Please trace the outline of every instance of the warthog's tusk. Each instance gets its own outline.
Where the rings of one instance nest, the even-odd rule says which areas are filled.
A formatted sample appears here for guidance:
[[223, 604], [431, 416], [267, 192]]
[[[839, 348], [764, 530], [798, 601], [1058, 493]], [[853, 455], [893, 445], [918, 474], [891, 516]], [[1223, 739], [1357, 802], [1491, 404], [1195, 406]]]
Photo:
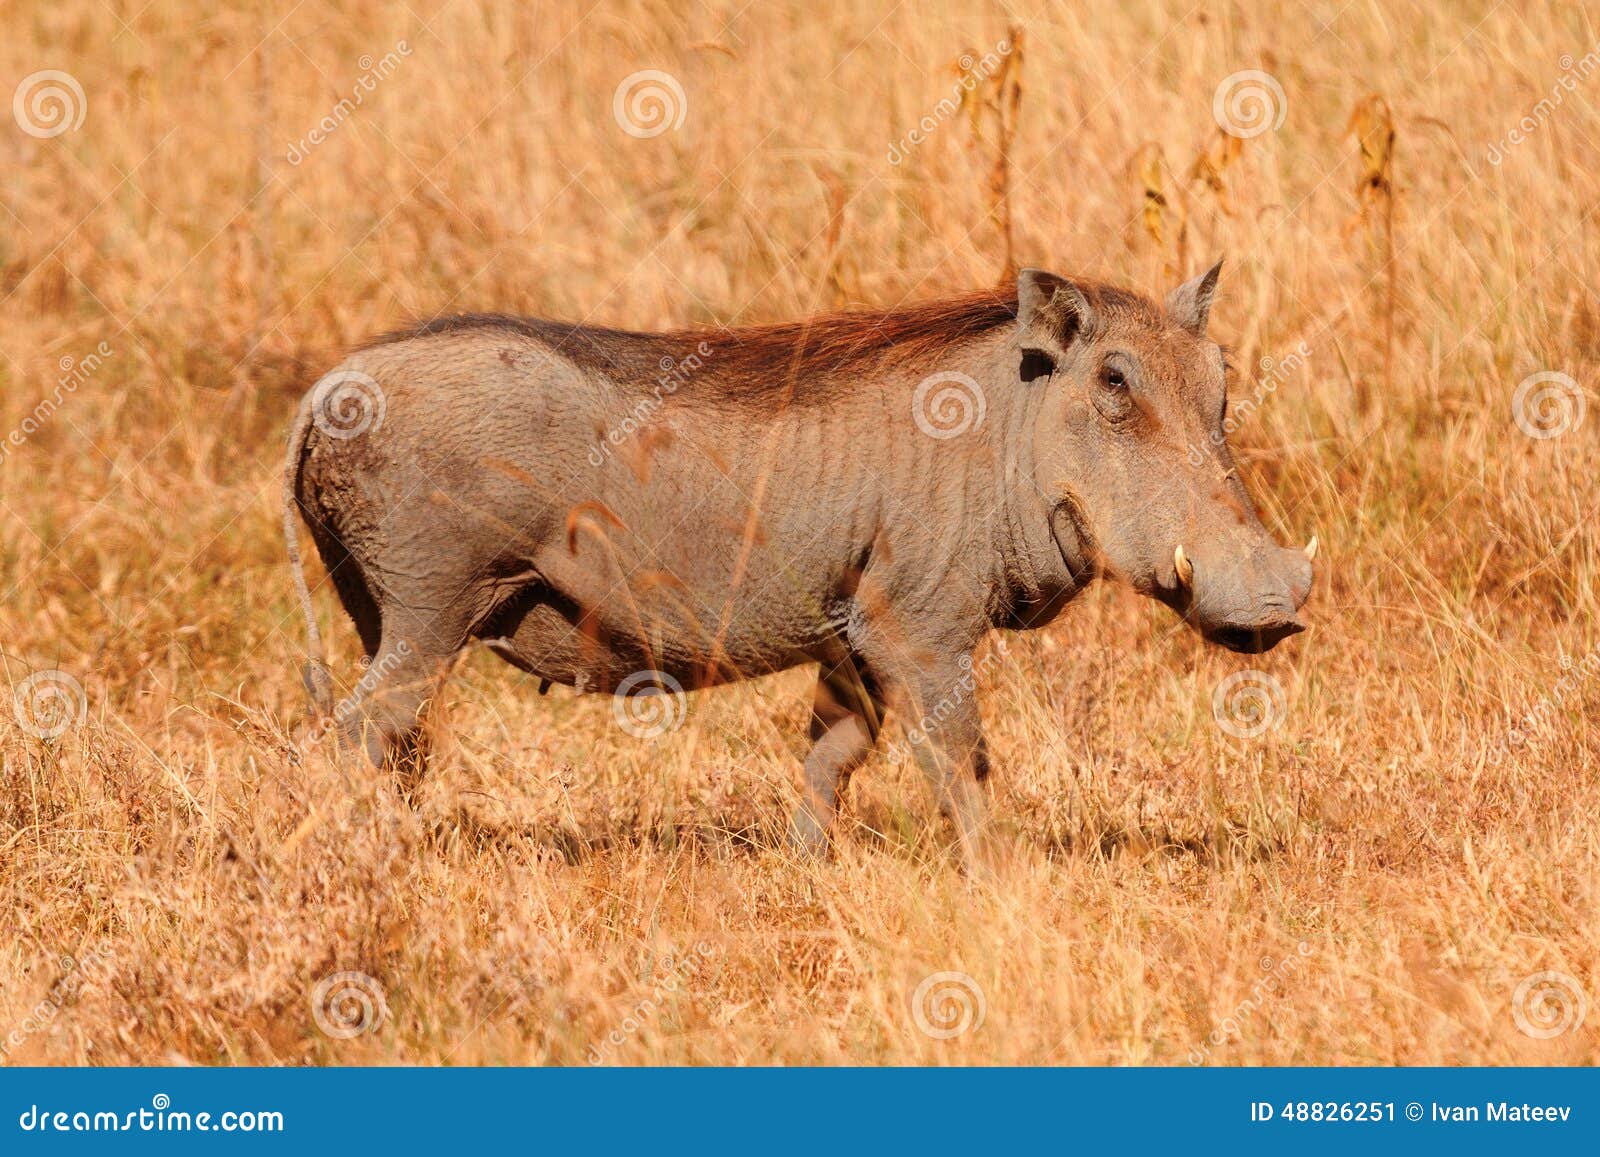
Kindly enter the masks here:
[[1173, 559], [1177, 577], [1181, 585], [1187, 587], [1192, 585], [1193, 575], [1193, 568], [1186, 556], [1182, 546], [1178, 545], [1175, 549]]
[[1303, 549], [1308, 561], [1314, 561], [1318, 548], [1318, 537], [1314, 534]]

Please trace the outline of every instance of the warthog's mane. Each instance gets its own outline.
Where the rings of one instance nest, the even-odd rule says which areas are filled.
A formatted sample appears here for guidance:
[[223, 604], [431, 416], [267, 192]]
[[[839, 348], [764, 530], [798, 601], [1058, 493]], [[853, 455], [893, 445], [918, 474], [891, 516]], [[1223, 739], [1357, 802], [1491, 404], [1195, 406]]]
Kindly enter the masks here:
[[[530, 338], [570, 361], [620, 380], [652, 380], [665, 373], [739, 393], [779, 388], [792, 381], [802, 382], [801, 395], [824, 391], [830, 382], [853, 380], [846, 372], [886, 355], [899, 367], [927, 367], [952, 350], [1015, 323], [1018, 299], [1013, 288], [972, 292], [883, 310], [859, 309], [817, 315], [805, 320], [740, 327], [708, 327], [659, 332], [640, 332], [500, 314], [469, 313], [437, 317], [374, 339], [367, 347], [438, 335], [500, 334]], [[1076, 281], [1097, 310], [1152, 319], [1160, 313], [1152, 302], [1137, 294], [1105, 284]]]

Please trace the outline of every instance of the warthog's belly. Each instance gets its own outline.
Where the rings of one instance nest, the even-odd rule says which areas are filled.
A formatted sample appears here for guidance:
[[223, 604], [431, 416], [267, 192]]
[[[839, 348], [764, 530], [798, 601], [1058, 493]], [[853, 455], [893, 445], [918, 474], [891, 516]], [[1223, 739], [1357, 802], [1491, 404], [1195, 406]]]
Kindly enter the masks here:
[[555, 592], [533, 587], [496, 615], [481, 633], [486, 645], [503, 659], [538, 678], [588, 692], [632, 691], [650, 683], [647, 674], [664, 675], [686, 691], [758, 676], [841, 654], [843, 649], [821, 638], [803, 643], [794, 639], [752, 638], [744, 631], [718, 634], [717, 624], [641, 618], [637, 611], [581, 612]]

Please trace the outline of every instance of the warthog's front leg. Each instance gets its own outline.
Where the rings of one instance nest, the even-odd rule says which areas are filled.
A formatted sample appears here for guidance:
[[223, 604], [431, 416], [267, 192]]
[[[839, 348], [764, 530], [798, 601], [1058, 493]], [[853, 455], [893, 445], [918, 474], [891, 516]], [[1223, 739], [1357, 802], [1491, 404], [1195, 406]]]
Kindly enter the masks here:
[[804, 796], [792, 822], [791, 837], [796, 846], [816, 855], [825, 852], [840, 797], [850, 775], [870, 754], [884, 717], [882, 699], [876, 683], [852, 660], [847, 660], [834, 668], [822, 667], [814, 699], [810, 728], [813, 745], [804, 764]]
[[952, 821], [963, 861], [970, 869], [982, 865], [987, 853], [988, 808], [984, 784], [990, 769], [976, 698], [976, 683], [970, 656], [964, 655], [957, 659], [927, 664], [906, 681], [905, 729], [918, 764], [936, 793], [942, 812]]

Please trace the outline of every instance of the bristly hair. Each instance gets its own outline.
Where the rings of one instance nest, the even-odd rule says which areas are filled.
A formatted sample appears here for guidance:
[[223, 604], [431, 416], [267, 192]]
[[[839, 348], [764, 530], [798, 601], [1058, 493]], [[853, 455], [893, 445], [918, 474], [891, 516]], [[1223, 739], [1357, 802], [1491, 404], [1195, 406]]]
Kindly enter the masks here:
[[686, 331], [662, 336], [676, 343], [705, 341], [713, 352], [707, 359], [737, 377], [760, 375], [780, 378], [792, 372], [822, 373], [856, 366], [891, 351], [897, 364], [918, 364], [1016, 321], [1017, 306], [1016, 292], [980, 291], [953, 297], [917, 303], [890, 310], [856, 310], [823, 314], [805, 320], [738, 328]]
[[[497, 314], [462, 314], [436, 318], [378, 337], [362, 349], [420, 337], [487, 330], [530, 338], [578, 364], [623, 380], [648, 380], [692, 355], [700, 360], [692, 376], [750, 390], [775, 387], [801, 376], [814, 379], [891, 353], [897, 365], [917, 365], [1016, 321], [1018, 305], [1014, 288], [979, 291], [885, 310], [855, 310], [825, 314], [801, 321], [732, 328], [694, 328], [652, 334]], [[1076, 282], [1097, 308], [1118, 313], [1156, 314], [1156, 306], [1138, 294], [1095, 283]]]

